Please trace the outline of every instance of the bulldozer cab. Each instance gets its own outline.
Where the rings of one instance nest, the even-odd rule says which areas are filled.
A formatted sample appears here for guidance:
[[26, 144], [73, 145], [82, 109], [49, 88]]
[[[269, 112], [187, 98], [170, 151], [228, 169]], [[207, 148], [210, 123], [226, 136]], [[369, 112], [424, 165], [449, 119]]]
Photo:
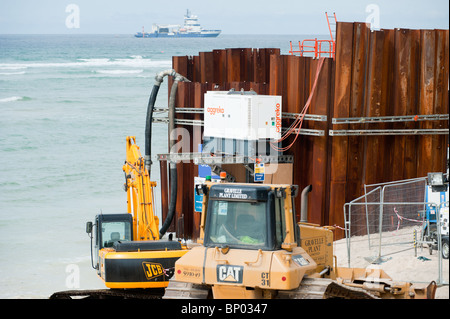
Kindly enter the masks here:
[[[209, 189], [204, 238], [204, 247], [225, 247], [243, 249], [272, 251], [282, 249], [287, 233], [296, 233], [294, 240], [298, 245], [298, 229], [295, 222], [295, 212], [286, 216], [285, 209], [286, 201], [292, 201], [291, 192], [286, 193], [286, 188], [275, 188], [266, 185], [218, 184], [212, 184]], [[293, 231], [285, 231], [294, 228]]]

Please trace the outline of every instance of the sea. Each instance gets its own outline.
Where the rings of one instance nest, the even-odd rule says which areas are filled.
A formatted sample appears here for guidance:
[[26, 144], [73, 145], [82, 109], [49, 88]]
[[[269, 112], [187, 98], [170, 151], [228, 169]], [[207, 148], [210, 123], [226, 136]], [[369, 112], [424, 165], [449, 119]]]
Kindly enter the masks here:
[[[90, 239], [85, 230], [86, 222], [91, 221], [100, 213], [123, 213], [127, 210], [123, 168], [126, 136], [134, 136], [143, 153], [145, 124], [148, 100], [157, 72], [172, 68], [172, 56], [196, 56], [200, 52], [229, 48], [280, 48], [282, 54], [288, 54], [290, 44], [315, 35], [223, 35], [215, 38], [169, 39], [148, 39], [136, 38], [132, 35], [0, 35], [0, 299], [43, 299], [58, 291], [77, 289], [105, 289], [91, 265]], [[167, 124], [153, 124], [152, 155], [167, 153]], [[162, 84], [156, 102], [156, 107], [168, 107], [167, 77]], [[154, 157], [151, 176], [159, 184], [159, 165]], [[160, 193], [158, 185], [156, 189], [156, 214], [160, 215]]]

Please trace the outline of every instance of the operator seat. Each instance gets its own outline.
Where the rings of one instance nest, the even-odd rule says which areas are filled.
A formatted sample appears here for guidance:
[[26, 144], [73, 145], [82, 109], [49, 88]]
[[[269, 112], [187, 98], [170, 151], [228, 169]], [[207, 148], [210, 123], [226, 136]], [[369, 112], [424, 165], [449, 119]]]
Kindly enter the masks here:
[[118, 232], [112, 232], [110, 236], [112, 238], [106, 242], [105, 243], [105, 247], [112, 247], [115, 241], [116, 242], [120, 240], [120, 233]]

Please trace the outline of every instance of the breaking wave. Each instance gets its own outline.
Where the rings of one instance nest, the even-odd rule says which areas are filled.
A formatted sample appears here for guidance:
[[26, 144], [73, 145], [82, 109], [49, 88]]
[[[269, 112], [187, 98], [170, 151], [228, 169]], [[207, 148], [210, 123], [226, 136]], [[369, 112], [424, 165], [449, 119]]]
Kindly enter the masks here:
[[18, 70], [25, 69], [28, 67], [24, 66], [19, 66], [11, 64], [12, 65], [8, 64], [0, 64], [0, 70]]
[[0, 70], [18, 70], [28, 68], [63, 68], [86, 67], [113, 67], [117, 66], [124, 67], [134, 67], [138, 68], [171, 66], [171, 60], [153, 60], [136, 55], [128, 58], [120, 59], [98, 58], [78, 59], [73, 62], [41, 62], [19, 63], [0, 63]]
[[96, 70], [95, 73], [101, 74], [114, 75], [118, 75], [135, 74], [139, 74], [144, 72], [144, 70], [142, 69], [138, 69], [132, 70], [134, 69], [128, 70], [122, 70], [116, 69], [118, 70], [113, 69], [111, 70]]
[[27, 101], [31, 100], [31, 98], [24, 96], [22, 97], [14, 96], [12, 97], [4, 98], [0, 99], [0, 103], [14, 102], [17, 101]]
[[[8, 75], [6, 76], [13, 75], [22, 75], [26, 73], [25, 71], [19, 71], [21, 72], [0, 72], [0, 75]], [[0, 71], [2, 71], [2, 69], [0, 69]]]

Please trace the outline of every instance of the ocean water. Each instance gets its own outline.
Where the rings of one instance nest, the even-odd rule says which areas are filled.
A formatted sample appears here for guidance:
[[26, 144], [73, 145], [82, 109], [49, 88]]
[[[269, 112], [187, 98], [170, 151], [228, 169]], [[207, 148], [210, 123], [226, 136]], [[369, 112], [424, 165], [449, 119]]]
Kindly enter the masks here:
[[[130, 35], [0, 35], [0, 298], [48, 298], [53, 292], [70, 289], [95, 289], [104, 287], [91, 267], [89, 238], [85, 231], [85, 224], [100, 213], [126, 213], [126, 194], [123, 190], [124, 177], [122, 167], [125, 156], [125, 137], [134, 135], [143, 152], [146, 109], [155, 74], [171, 67], [172, 55], [196, 55], [200, 52], [228, 48], [280, 48], [283, 55], [288, 53], [290, 40], [297, 41], [312, 36], [292, 35], [223, 35], [213, 39], [138, 39]], [[153, 124], [152, 153], [167, 153], [167, 128], [165, 124]], [[156, 103], [157, 107], [167, 107], [167, 80], [162, 85]], [[159, 164], [154, 160], [152, 179], [159, 183]], [[160, 192], [157, 187], [156, 194], [159, 215]]]

